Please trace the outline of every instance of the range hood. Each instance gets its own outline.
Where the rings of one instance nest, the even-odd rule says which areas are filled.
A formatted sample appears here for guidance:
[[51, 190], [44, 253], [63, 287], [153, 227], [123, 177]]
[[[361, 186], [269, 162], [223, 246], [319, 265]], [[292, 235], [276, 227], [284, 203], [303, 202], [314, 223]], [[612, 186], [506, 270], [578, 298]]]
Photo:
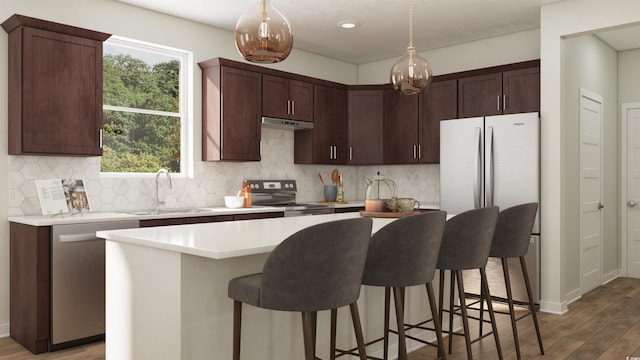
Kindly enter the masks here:
[[267, 127], [284, 129], [297, 130], [309, 130], [314, 128], [314, 124], [312, 122], [295, 120], [283, 119], [276, 118], [270, 117], [262, 117], [262, 122], [261, 120], [262, 125]]

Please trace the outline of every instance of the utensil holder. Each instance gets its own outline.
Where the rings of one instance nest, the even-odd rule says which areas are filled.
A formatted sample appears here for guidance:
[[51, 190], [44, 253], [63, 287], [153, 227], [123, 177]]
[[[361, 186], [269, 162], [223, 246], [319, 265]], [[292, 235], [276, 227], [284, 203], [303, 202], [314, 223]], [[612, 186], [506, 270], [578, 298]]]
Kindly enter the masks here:
[[335, 202], [337, 197], [337, 186], [335, 185], [324, 185], [324, 200], [328, 202]]

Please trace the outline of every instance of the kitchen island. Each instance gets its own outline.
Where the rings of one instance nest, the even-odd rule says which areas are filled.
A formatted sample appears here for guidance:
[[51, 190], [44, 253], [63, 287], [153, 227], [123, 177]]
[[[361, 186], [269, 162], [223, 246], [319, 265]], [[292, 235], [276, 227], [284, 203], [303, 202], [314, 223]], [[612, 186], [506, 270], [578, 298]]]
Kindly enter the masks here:
[[[230, 359], [232, 350], [233, 301], [227, 297], [227, 281], [237, 276], [260, 272], [269, 253], [288, 236], [302, 229], [323, 222], [358, 217], [358, 213], [309, 216], [121, 230], [97, 232], [97, 237], [106, 238], [106, 355], [108, 360], [168, 359]], [[246, 359], [284, 360], [303, 358], [303, 346], [300, 314], [272, 311], [245, 306], [243, 312], [242, 357]], [[366, 341], [381, 336], [383, 324], [384, 289], [364, 286], [358, 302]], [[407, 289], [406, 319], [424, 319], [430, 317], [424, 287]], [[348, 310], [339, 310], [338, 333], [338, 348], [352, 347], [355, 343]], [[318, 356], [328, 359], [329, 316], [327, 312], [318, 316]], [[393, 220], [375, 218], [373, 224], [373, 233]]]

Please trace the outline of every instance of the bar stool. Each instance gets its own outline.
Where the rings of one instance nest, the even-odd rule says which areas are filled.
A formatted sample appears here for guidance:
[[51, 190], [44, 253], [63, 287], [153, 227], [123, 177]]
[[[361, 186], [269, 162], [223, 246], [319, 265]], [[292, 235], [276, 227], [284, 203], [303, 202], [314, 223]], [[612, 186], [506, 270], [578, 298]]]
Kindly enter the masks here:
[[[507, 299], [492, 297], [493, 300], [508, 304], [516, 351], [517, 359], [521, 359], [520, 348], [516, 322], [530, 315], [532, 316], [541, 355], [545, 355], [539, 325], [536, 314], [530, 282], [528, 275], [525, 259], [529, 246], [530, 239], [538, 208], [538, 203], [528, 203], [515, 206], [504, 210], [499, 213], [490, 253], [490, 257], [500, 258], [502, 263]], [[519, 258], [529, 302], [519, 302], [518, 306], [523, 306], [527, 308], [527, 313], [516, 318], [515, 308], [509, 272], [508, 258]], [[482, 319], [483, 302], [481, 298], [481, 317]], [[479, 331], [482, 333], [482, 326]]]
[[[473, 358], [470, 345], [483, 337], [471, 341], [468, 318], [466, 296], [464, 289], [462, 270], [479, 269], [481, 280], [482, 295], [485, 296], [493, 330], [493, 334], [499, 359], [503, 359], [493, 308], [489, 291], [485, 269], [488, 259], [499, 211], [498, 207], [494, 206], [466, 211], [453, 217], [446, 222], [441, 248], [436, 268], [440, 270], [440, 318], [442, 318], [442, 312], [447, 311], [449, 315], [449, 353], [452, 353], [452, 335], [464, 335], [468, 360]], [[443, 298], [445, 275], [446, 270], [451, 271], [450, 300], [449, 310], [443, 310]], [[453, 315], [459, 313], [461, 315], [464, 334], [453, 332]], [[454, 292], [456, 282], [460, 302], [459, 306], [454, 306]]]
[[[372, 236], [369, 248], [362, 281], [362, 285], [385, 287], [384, 330], [384, 337], [368, 342], [366, 346], [383, 340], [384, 352], [384, 359], [388, 359], [390, 296], [390, 289], [393, 288], [397, 324], [398, 344], [398, 359], [407, 360], [404, 325], [404, 289], [408, 286], [425, 285], [433, 318], [439, 352], [444, 353], [441, 325], [438, 316], [432, 284], [446, 220], [446, 211], [433, 211], [401, 218], [390, 223], [379, 230]], [[346, 354], [355, 355], [354, 349], [342, 350], [335, 348], [335, 332], [332, 331], [331, 348], [331, 354], [341, 356]], [[337, 317], [337, 310], [332, 310], [331, 324], [334, 330]], [[332, 360], [337, 356], [331, 356]]]
[[372, 220], [368, 218], [356, 218], [323, 223], [306, 228], [290, 236], [277, 246], [267, 258], [262, 273], [238, 277], [230, 280], [228, 287], [228, 296], [234, 300], [233, 359], [240, 360], [240, 352], [242, 303], [246, 303], [264, 309], [301, 312], [302, 316], [305, 360], [314, 360], [317, 311], [333, 309], [349, 305], [356, 337], [362, 360], [366, 360], [366, 355], [357, 304], [372, 228]]

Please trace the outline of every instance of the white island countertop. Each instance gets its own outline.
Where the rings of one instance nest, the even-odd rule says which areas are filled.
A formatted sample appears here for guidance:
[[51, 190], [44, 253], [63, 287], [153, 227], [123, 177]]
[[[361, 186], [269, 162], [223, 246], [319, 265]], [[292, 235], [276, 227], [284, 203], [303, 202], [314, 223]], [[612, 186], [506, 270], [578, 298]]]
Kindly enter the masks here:
[[[361, 217], [358, 213], [345, 213], [343, 214], [334, 214], [307, 216], [278, 218], [224, 222], [131, 229], [98, 231], [96, 236], [112, 241], [144, 246], [214, 259], [223, 259], [271, 252], [282, 241], [294, 233], [307, 227], [329, 221]], [[372, 233], [396, 219], [391, 218], [374, 218]]]

